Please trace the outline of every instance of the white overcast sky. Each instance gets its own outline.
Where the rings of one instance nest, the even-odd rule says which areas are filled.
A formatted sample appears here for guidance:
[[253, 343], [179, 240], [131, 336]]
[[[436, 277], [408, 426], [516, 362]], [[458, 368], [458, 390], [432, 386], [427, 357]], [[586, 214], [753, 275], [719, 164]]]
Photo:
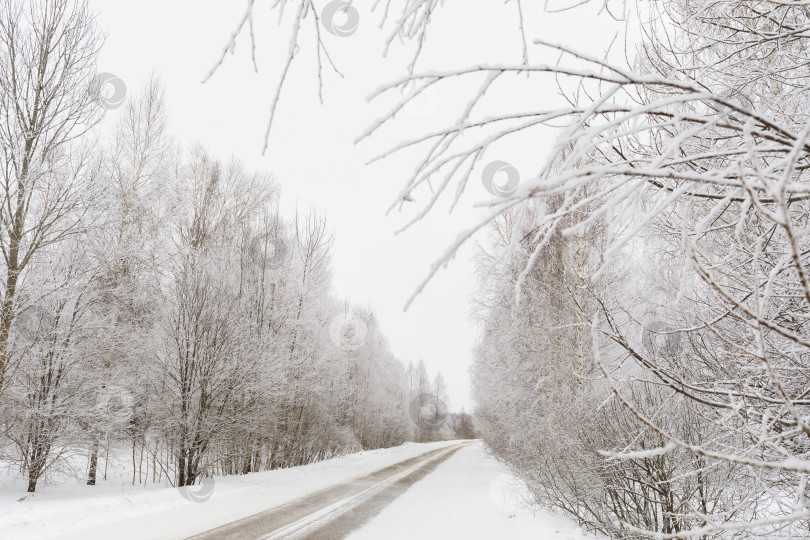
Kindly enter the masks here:
[[[393, 234], [428, 198], [425, 192], [400, 212], [385, 213], [421, 154], [404, 154], [364, 168], [367, 159], [409, 136], [450, 122], [468, 98], [460, 88], [442, 88], [369, 141], [353, 144], [354, 139], [393, 102], [396, 96], [368, 103], [365, 98], [380, 85], [403, 75], [412, 47], [396, 43], [386, 59], [380, 54], [388, 31], [379, 29], [379, 13], [369, 13], [370, 0], [355, 2], [361, 16], [358, 30], [348, 38], [321, 33], [344, 78], [324, 69], [324, 105], [318, 102], [312, 21], [303, 29], [300, 56], [289, 72], [266, 155], [261, 154], [271, 99], [288, 45], [288, 25], [280, 25], [267, 0], [257, 0], [255, 27], [259, 73], [253, 70], [247, 33], [239, 38], [234, 55], [229, 55], [211, 80], [201, 84], [245, 10], [243, 0], [138, 0], [90, 0], [107, 37], [98, 62], [98, 72], [111, 72], [124, 80], [130, 93], [138, 92], [154, 71], [165, 86], [172, 135], [185, 147], [197, 142], [222, 159], [238, 157], [251, 168], [274, 172], [282, 188], [282, 212], [289, 218], [296, 208], [315, 209], [325, 215], [335, 236], [333, 269], [336, 293], [374, 310], [397, 358], [405, 362], [424, 359], [432, 375], [439, 369], [447, 382], [452, 408], [472, 408], [468, 370], [477, 333], [469, 317], [471, 295], [474, 289], [473, 244], [468, 244], [445, 270], [441, 271], [405, 313], [405, 302], [449, 243], [483, 214], [474, 204], [491, 198], [480, 183], [480, 170], [451, 215], [448, 197], [426, 218], [399, 236]], [[417, 71], [492, 62], [520, 63], [521, 54], [515, 1], [505, 4], [500, 0], [447, 0], [437, 14]], [[616, 31], [603, 20], [587, 16], [593, 9], [553, 17], [538, 11], [539, 2], [524, 2], [528, 37], [569, 44], [595, 54], [602, 54]], [[554, 132], [535, 133], [520, 146], [498, 147], [485, 156], [484, 163], [497, 159], [508, 161], [527, 177], [553, 142]], [[496, 91], [494, 102], [545, 107], [557, 101], [555, 86], [539, 84]], [[554, 60], [535, 46], [529, 51], [532, 62]], [[118, 110], [111, 110], [108, 121], [113, 121]], [[328, 2], [314, 2], [319, 9]]]

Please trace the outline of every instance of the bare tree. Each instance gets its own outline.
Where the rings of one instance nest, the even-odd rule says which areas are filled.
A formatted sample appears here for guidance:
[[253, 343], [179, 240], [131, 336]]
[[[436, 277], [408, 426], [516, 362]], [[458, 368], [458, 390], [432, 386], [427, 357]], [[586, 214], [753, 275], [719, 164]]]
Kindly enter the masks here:
[[2, 283], [2, 308], [0, 312], [0, 394], [8, 383], [7, 373], [11, 368], [8, 346], [10, 328], [17, 313], [26, 306], [19, 301], [26, 270], [41, 250], [77, 231], [87, 202], [85, 188], [94, 179], [93, 158], [88, 144], [80, 139], [101, 118], [101, 110], [91, 94], [95, 59], [100, 43], [94, 21], [85, 2], [66, 0], [44, 0], [33, 2], [10, 0], [0, 5], [0, 137], [2, 181], [0, 196], [0, 243], [5, 271]]
[[14, 383], [10, 388], [12, 425], [9, 434], [11, 439], [18, 449], [22, 468], [28, 475], [27, 492], [35, 492], [39, 481], [61, 460], [76, 453], [76, 449], [82, 438], [82, 426], [90, 416], [92, 409], [83, 398], [87, 387], [87, 372], [84, 368], [84, 358], [88, 350], [88, 284], [91, 276], [87, 269], [87, 252], [77, 241], [48, 245], [49, 264], [40, 266], [28, 276], [30, 281], [49, 294], [31, 308], [37, 316], [21, 316], [13, 326], [14, 336], [8, 346], [20, 359]]
[[[573, 46], [528, 39], [524, 22], [525, 4], [515, 1], [515, 30], [522, 38], [522, 59], [420, 72], [416, 67], [437, 1], [380, 2], [391, 36], [413, 44], [414, 60], [400, 78], [383, 85], [371, 97], [398, 91], [405, 97], [356, 139], [373, 136], [382, 126], [396, 123], [396, 113], [428, 88], [467, 87], [458, 100], [466, 104], [454, 122], [400, 143], [373, 159], [384, 159], [396, 152], [422, 148], [423, 153], [391, 208], [426, 191], [426, 205], [411, 220], [417, 222], [445, 195], [457, 202], [494, 147], [549, 128], [558, 130], [557, 142], [513, 193], [490, 204], [491, 213], [450, 245], [414, 294], [455, 254], [462, 243], [501, 216], [509, 216], [508, 246], [500, 255], [503, 265], [522, 239], [528, 249], [520, 267], [493, 276], [509, 275], [515, 297], [542, 298], [543, 306], [524, 305], [524, 313], [501, 310], [503, 327], [486, 334], [518, 337], [514, 352], [530, 363], [541, 346], [537, 336], [522, 332], [545, 307], [551, 308], [542, 335], [562, 358], [573, 359], [575, 378], [568, 378], [551, 363], [535, 367], [556, 386], [550, 405], [557, 405], [569, 381], [582, 396], [594, 369], [638, 432], [621, 451], [606, 443], [607, 456], [629, 470], [655, 462], [661, 483], [684, 473], [697, 481], [680, 483], [681, 494], [656, 492], [653, 484], [634, 483], [632, 492], [656, 497], [656, 517], [634, 508], [635, 523], [614, 515], [626, 534], [671, 538], [717, 535], [790, 533], [792, 527], [804, 530], [810, 516], [805, 493], [808, 458], [807, 318], [810, 307], [810, 282], [807, 278], [807, 178], [810, 129], [807, 116], [810, 12], [806, 3], [775, 0], [675, 0], [668, 2], [572, 1], [546, 13], [598, 6], [602, 20], [626, 22], [618, 43], [629, 43], [628, 56], [613, 51], [597, 56], [578, 51]], [[557, 86], [565, 102], [561, 106], [541, 104], [524, 110], [492, 111], [485, 106], [485, 95], [538, 79]], [[635, 294], [627, 280], [605, 278], [639, 253], [649, 257], [640, 270], [667, 278], [659, 294], [616, 296], [604, 284]], [[573, 269], [574, 280], [546, 288], [534, 273], [549, 260]], [[591, 266], [581, 233], [602, 222], [610, 232]], [[308, 13], [318, 17], [310, 2], [300, 1], [294, 36], [277, 95], [297, 50], [297, 32]], [[735, 492], [718, 476], [706, 483], [716, 470], [743, 475]], [[605, 425], [599, 433], [617, 445], [630, 431]], [[657, 338], [683, 342], [674, 355], [656, 350]], [[561, 258], [561, 237], [580, 238], [569, 259]], [[556, 61], [535, 62], [534, 50], [555, 54]], [[574, 305], [572, 322], [559, 302], [562, 298]], [[720, 503], [692, 505], [695, 500], [706, 501], [707, 488]], [[677, 421], [659, 416], [662, 407], [671, 408]], [[669, 275], [656, 265], [665, 262], [678, 268]], [[667, 310], [668, 321], [646, 320]], [[254, 2], [249, 2], [244, 20], [250, 20]]]
[[[97, 348], [99, 358], [95, 359], [101, 374], [97, 400], [103, 404], [113, 377], [126, 374], [128, 379], [134, 376], [131, 367], [124, 365], [145, 354], [142, 339], [132, 337], [146, 334], [154, 323], [158, 264], [156, 260], [160, 241], [165, 239], [161, 229], [163, 224], [160, 210], [165, 198], [162, 192], [171, 163], [170, 143], [167, 139], [165, 105], [159, 81], [154, 77], [147, 85], [142, 95], [128, 103], [116, 128], [111, 152], [105, 159], [105, 177], [110, 186], [104, 197], [104, 209], [99, 220], [104, 226], [98, 230], [96, 241], [96, 288], [94, 311], [99, 319], [102, 339]], [[87, 484], [95, 485], [101, 432], [97, 427], [93, 433]], [[96, 423], [100, 426], [105, 422], [101, 416]], [[149, 283], [156, 285], [150, 290]]]

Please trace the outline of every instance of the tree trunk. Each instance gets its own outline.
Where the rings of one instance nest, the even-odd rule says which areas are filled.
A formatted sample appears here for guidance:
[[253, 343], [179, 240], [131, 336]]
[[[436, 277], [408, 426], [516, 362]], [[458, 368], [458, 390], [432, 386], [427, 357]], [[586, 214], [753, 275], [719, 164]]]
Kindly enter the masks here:
[[98, 432], [94, 430], [93, 439], [93, 444], [91, 454], [87, 485], [95, 485], [96, 481], [97, 462], [98, 458], [99, 443]]

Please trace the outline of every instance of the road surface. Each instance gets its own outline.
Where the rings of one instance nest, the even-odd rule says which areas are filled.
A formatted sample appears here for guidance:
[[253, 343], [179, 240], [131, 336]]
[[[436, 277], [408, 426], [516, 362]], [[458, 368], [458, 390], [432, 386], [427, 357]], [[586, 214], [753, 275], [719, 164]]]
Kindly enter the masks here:
[[176, 489], [156, 485], [132, 485], [126, 460], [122, 462], [122, 477], [92, 488], [78, 483], [52, 487], [27, 502], [17, 502], [18, 494], [0, 491], [0, 538], [19, 540], [89, 540], [114, 538], [118, 540], [173, 540], [218, 538], [321, 538], [353, 540], [501, 540], [583, 540], [587, 536], [572, 521], [534, 506], [526, 487], [489, 454], [487, 447], [479, 440], [465, 444], [441, 441], [359, 452], [303, 466], [242, 475], [218, 477], [209, 498], [189, 499]]
[[285, 504], [188, 538], [194, 540], [234, 540], [251, 539], [274, 540], [335, 540], [345, 538], [370, 520], [414, 484], [426, 476], [468, 443], [462, 442], [448, 447], [432, 450], [413, 458], [407, 459], [364, 476], [317, 492]]

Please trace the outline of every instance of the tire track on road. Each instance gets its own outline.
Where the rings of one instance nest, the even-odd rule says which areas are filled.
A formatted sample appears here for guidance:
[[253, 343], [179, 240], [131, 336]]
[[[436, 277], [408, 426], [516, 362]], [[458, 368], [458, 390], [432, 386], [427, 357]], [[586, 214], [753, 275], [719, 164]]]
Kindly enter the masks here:
[[310, 540], [327, 539], [332, 540], [343, 538], [369, 520], [417, 481], [431, 472], [442, 462], [450, 457], [467, 443], [466, 442], [430, 451], [384, 468], [363, 477], [337, 485], [192, 537], [189, 540], [240, 539], [285, 540]]

